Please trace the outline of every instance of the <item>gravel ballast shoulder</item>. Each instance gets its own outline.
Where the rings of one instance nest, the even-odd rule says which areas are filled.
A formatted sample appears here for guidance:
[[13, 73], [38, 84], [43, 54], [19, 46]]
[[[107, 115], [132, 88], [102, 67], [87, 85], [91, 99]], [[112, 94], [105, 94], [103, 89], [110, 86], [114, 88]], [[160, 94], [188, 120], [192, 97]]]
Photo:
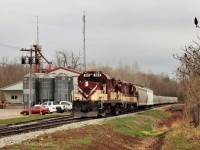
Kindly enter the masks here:
[[82, 127], [88, 125], [95, 124], [99, 124], [103, 121], [112, 119], [135, 115], [137, 113], [131, 113], [133, 114], [128, 114], [117, 116], [105, 118], [97, 119], [86, 121], [75, 123], [69, 124], [54, 128], [43, 130], [26, 133], [24, 133], [17, 135], [10, 136], [8, 137], [0, 138], [0, 148], [4, 147], [5, 146], [16, 144], [18, 144], [24, 141], [36, 138], [41, 135], [44, 134], [52, 133], [58, 131], [66, 130], [76, 128]]

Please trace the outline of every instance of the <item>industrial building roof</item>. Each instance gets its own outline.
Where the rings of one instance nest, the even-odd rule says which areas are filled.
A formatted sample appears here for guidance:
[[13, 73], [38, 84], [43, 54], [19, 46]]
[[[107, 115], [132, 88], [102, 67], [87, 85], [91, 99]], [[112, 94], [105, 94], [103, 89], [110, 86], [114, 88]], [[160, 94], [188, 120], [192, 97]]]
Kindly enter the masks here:
[[60, 73], [65, 73], [69, 75], [70, 76], [78, 76], [83, 73], [76, 70], [70, 69], [72, 68], [58, 67], [60, 68], [56, 68], [50, 72], [48, 73], [56, 75]]
[[1, 88], [0, 90], [5, 91], [9, 91], [13, 90], [11, 91], [23, 90], [23, 81], [21, 81], [16, 83], [15, 83], [5, 87]]

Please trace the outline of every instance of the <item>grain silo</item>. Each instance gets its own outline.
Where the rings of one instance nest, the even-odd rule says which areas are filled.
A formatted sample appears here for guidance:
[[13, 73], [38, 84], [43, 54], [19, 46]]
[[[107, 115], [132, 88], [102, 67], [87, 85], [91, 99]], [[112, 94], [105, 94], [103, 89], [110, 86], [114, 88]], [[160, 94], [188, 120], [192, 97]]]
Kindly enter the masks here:
[[53, 101], [54, 99], [54, 77], [50, 75], [47, 74], [43, 76], [44, 77], [39, 78], [39, 99], [41, 103], [45, 102], [46, 101]]
[[56, 76], [55, 77], [55, 96], [54, 94], [55, 101], [59, 102], [62, 101], [71, 101], [72, 97], [71, 99], [71, 95], [73, 88], [73, 80], [71, 76], [70, 78], [67, 74], [63, 73], [61, 73]]
[[[23, 99], [25, 106], [28, 106], [29, 98], [29, 94], [30, 92], [29, 87], [30, 79], [29, 81], [30, 77], [30, 76], [28, 73], [25, 77], [24, 75], [23, 84]], [[32, 74], [32, 87], [30, 88], [32, 88], [31, 92], [32, 90], [31, 96], [32, 94], [31, 98], [32, 98], [30, 101], [32, 106], [33, 105], [36, 103], [37, 95], [38, 95], [37, 88], [37, 78], [36, 74]]]

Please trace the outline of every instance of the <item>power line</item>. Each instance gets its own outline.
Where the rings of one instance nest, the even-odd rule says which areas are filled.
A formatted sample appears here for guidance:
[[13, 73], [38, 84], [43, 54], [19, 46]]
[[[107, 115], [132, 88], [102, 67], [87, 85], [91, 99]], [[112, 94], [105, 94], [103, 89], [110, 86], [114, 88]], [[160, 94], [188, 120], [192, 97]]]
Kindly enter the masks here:
[[1, 48], [2, 47], [5, 47], [17, 49], [21, 49], [21, 48], [16, 46], [4, 44], [0, 43]]

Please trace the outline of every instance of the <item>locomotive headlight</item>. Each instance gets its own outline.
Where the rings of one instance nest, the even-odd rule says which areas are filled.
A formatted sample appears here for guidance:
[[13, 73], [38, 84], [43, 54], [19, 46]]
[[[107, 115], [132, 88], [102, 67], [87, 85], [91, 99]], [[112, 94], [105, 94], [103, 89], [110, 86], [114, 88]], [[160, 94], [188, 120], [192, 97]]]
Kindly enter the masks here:
[[85, 84], [86, 87], [88, 87], [88, 81], [86, 81]]
[[93, 97], [92, 95], [91, 100], [94, 101], [95, 99], [94, 95]]

